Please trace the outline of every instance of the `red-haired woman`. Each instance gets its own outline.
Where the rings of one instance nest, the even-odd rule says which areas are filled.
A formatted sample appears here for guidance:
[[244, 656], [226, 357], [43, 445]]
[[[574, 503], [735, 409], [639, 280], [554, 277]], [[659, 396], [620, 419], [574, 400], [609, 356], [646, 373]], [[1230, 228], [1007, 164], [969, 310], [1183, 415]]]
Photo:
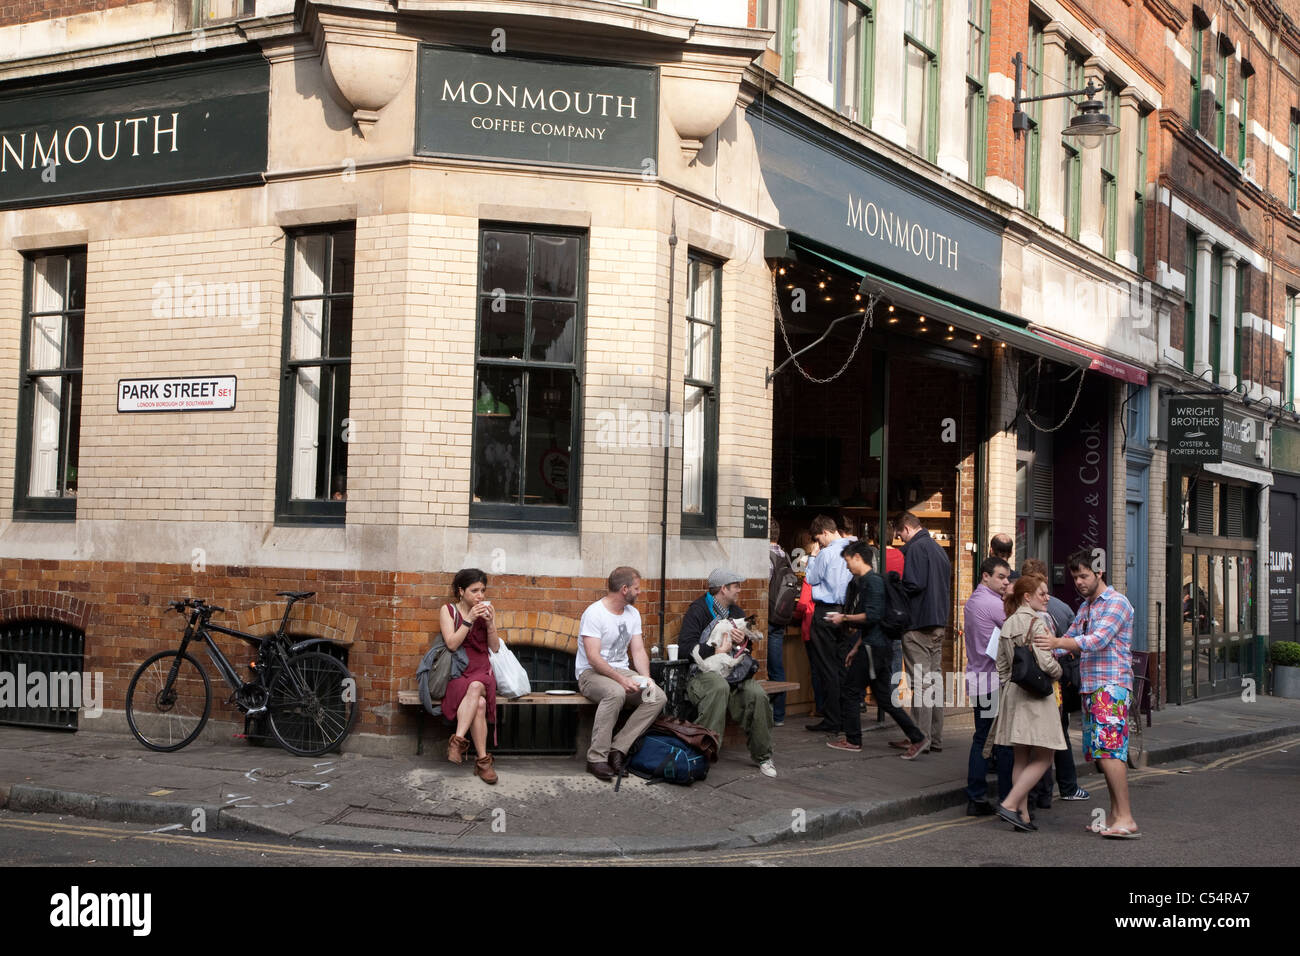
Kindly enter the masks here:
[[1033, 636], [1047, 628], [1040, 615], [1047, 609], [1048, 589], [1046, 579], [1036, 574], [1026, 574], [1017, 579], [1003, 601], [1007, 619], [1002, 626], [996, 660], [999, 682], [999, 708], [985, 746], [986, 759], [995, 745], [1014, 747], [1014, 761], [1011, 790], [996, 809], [997, 814], [1020, 830], [1029, 831], [1038, 829], [1030, 820], [1027, 796], [1052, 762], [1054, 751], [1066, 748], [1060, 724], [1058, 690], [1045, 697], [1037, 697], [1010, 681], [1015, 647], [1029, 646], [1043, 672], [1055, 681], [1062, 675], [1060, 666], [1049, 652], [1038, 650], [1033, 643]]

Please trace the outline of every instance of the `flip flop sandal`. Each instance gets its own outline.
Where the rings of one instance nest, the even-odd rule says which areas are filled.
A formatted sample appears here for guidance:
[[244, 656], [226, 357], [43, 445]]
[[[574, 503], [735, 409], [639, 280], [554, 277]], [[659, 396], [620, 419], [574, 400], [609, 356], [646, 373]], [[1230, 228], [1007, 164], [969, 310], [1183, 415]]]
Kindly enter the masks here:
[[1101, 831], [1103, 838], [1133, 840], [1138, 839], [1142, 836], [1140, 832], [1123, 827], [1116, 827]]

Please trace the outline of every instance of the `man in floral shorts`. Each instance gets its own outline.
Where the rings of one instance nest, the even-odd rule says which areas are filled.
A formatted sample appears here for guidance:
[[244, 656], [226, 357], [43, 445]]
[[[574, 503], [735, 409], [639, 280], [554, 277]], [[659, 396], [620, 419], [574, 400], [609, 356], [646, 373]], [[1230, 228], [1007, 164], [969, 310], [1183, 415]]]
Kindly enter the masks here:
[[1068, 563], [1076, 588], [1084, 600], [1069, 629], [1061, 638], [1043, 634], [1035, 638], [1035, 645], [1058, 653], [1079, 652], [1083, 714], [1084, 759], [1098, 761], [1112, 798], [1109, 825], [1090, 827], [1110, 839], [1136, 839], [1141, 836], [1131, 811], [1127, 779], [1128, 734], [1127, 719], [1132, 688], [1131, 651], [1133, 609], [1126, 597], [1105, 583], [1099, 567], [1094, 568], [1094, 553], [1081, 549], [1070, 556]]

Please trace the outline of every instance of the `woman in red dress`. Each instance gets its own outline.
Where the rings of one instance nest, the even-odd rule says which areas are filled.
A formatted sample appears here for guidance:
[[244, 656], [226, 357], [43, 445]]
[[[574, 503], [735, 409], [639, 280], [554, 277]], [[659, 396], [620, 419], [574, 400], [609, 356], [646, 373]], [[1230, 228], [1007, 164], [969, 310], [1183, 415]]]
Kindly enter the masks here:
[[496, 652], [500, 647], [491, 604], [486, 601], [487, 575], [479, 569], [470, 568], [459, 571], [454, 578], [452, 592], [454, 603], [447, 604], [440, 611], [441, 634], [448, 651], [453, 652], [464, 646], [469, 662], [465, 672], [449, 681], [441, 705], [444, 718], [457, 727], [448, 744], [448, 760], [454, 763], [462, 763], [470, 744], [466, 736], [467, 730], [478, 754], [474, 771], [485, 783], [495, 784], [497, 780], [492, 757], [487, 751], [487, 725], [496, 723], [496, 684], [489, 657], [489, 650]]

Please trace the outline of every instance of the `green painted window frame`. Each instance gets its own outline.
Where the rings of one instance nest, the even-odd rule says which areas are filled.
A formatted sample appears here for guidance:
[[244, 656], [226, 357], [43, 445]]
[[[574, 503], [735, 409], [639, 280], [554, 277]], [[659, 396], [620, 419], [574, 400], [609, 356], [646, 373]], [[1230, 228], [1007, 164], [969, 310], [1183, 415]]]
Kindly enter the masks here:
[[1284, 317], [1285, 328], [1284, 341], [1284, 363], [1283, 404], [1295, 404], [1295, 348], [1297, 305], [1300, 295], [1296, 290], [1286, 289], [1286, 309]]
[[[1062, 162], [1064, 170], [1062, 189], [1063, 232], [1072, 239], [1079, 240], [1080, 233], [1082, 171], [1081, 150], [1073, 145], [1063, 136], [1060, 141], [1063, 152]], [[1065, 89], [1081, 89], [1084, 85], [1084, 63], [1081, 55], [1071, 50], [1066, 50]]]
[[1186, 371], [1192, 372], [1194, 365], [1196, 321], [1197, 254], [1196, 234], [1188, 229], [1186, 240], [1185, 285], [1184, 300], [1185, 304], [1184, 327], [1184, 367]]
[[1238, 263], [1235, 290], [1233, 341], [1234, 351], [1234, 365], [1233, 372], [1239, 385], [1242, 381], [1242, 357], [1245, 289], [1245, 285], [1248, 275], [1248, 266], [1244, 263]]
[[1241, 91], [1238, 140], [1238, 168], [1244, 168], [1248, 155], [1249, 89], [1250, 74], [1243, 69], [1241, 76]]
[[1139, 113], [1137, 133], [1137, 169], [1134, 198], [1134, 225], [1133, 250], [1137, 264], [1136, 271], [1143, 272], [1145, 261], [1145, 195], [1148, 159], [1147, 155], [1148, 145], [1148, 112]]
[[1222, 153], [1226, 148], [1226, 113], [1228, 62], [1228, 56], [1223, 50], [1221, 41], [1215, 43], [1216, 66], [1214, 100], [1215, 110], [1214, 129], [1215, 145], [1217, 150]]
[[1191, 77], [1190, 122], [1193, 129], [1200, 130], [1200, 103], [1201, 87], [1204, 64], [1204, 39], [1206, 28], [1194, 26], [1194, 38], [1192, 54]]
[[[1104, 213], [1104, 220], [1102, 224], [1103, 251], [1108, 258], [1115, 260], [1117, 256], [1118, 192], [1118, 176], [1119, 136], [1104, 137], [1101, 149], [1101, 197]], [[1120, 115], [1119, 92], [1112, 84], [1106, 82], [1102, 93], [1105, 112], [1118, 124]]]
[[[718, 455], [722, 329], [721, 325], [723, 262], [692, 249], [688, 255], [686, 314], [687, 345], [683, 379], [683, 403], [686, 397], [685, 388], [697, 388], [706, 393], [702, 464], [703, 474], [700, 513], [687, 512], [683, 506], [681, 510], [681, 530], [683, 535], [712, 536], [716, 534], [717, 522]], [[708, 378], [695, 375], [694, 332], [697, 326], [706, 326], [712, 329], [712, 375]], [[694, 314], [700, 266], [707, 266], [713, 270], [713, 293], [710, 307], [712, 315], [702, 316]], [[685, 444], [686, 408], [683, 404], [683, 470], [685, 466]], [[685, 476], [683, 472], [682, 490], [684, 506]]]
[[1294, 212], [1297, 208], [1297, 176], [1300, 171], [1300, 127], [1293, 114], [1289, 126], [1288, 181], [1288, 208]]
[[1211, 252], [1210, 277], [1210, 296], [1208, 305], [1209, 361], [1212, 371], [1213, 381], [1217, 382], [1221, 373], [1220, 356], [1223, 322], [1222, 291], [1223, 253], [1216, 245]]
[[[869, 126], [873, 110], [875, 25], [873, 5], [862, 0], [831, 0], [831, 23], [829, 47], [829, 69], [836, 110], [861, 126]], [[853, 106], [842, 97], [846, 59], [845, 22], [847, 9], [856, 7], [863, 16], [859, 48], [857, 52], [859, 84], [857, 95], [858, 116], [854, 117], [848, 110]]]
[[[18, 389], [17, 430], [14, 482], [14, 520], [57, 521], [75, 521], [82, 403], [82, 375], [84, 360], [85, 296], [87, 273], [87, 249], [81, 246], [48, 249], [24, 255]], [[34, 496], [30, 493], [34, 433], [35, 393], [37, 379], [60, 379], [60, 402], [56, 470], [59, 494], [55, 496]], [[61, 309], [37, 312], [33, 307], [37, 261], [66, 256]], [[60, 327], [59, 360], [56, 367], [32, 368], [31, 361], [33, 319], [42, 316], [57, 319]]]
[[793, 42], [797, 29], [799, 0], [761, 0], [756, 11], [756, 26], [761, 29], [773, 29], [774, 35], [771, 48], [781, 57], [779, 80], [791, 86], [795, 80], [796, 58], [793, 54]]
[[[1026, 136], [1025, 177], [1025, 209], [1030, 215], [1039, 216], [1041, 197], [1041, 172], [1042, 146], [1041, 123], [1041, 101], [1025, 104], [1025, 110], [1030, 126]], [[1025, 78], [1025, 96], [1042, 96], [1042, 67], [1044, 51], [1044, 22], [1031, 15], [1029, 19], [1029, 30], [1024, 78]]]
[[[968, 181], [978, 188], [984, 188], [987, 166], [989, 40], [991, 21], [991, 0], [968, 0], [967, 108], [967, 143]], [[973, 11], [978, 15], [978, 22], [970, 16]]]
[[[329, 354], [332, 337], [332, 316], [336, 306], [342, 303], [352, 306], [355, 281], [355, 222], [343, 222], [285, 231], [284, 309], [282, 323], [281, 379], [279, 410], [275, 512], [277, 525], [343, 525], [346, 517], [346, 500], [333, 500], [328, 488], [324, 498], [292, 499], [292, 487], [296, 408], [295, 374], [299, 368], [327, 369], [334, 386], [340, 371], [346, 374], [348, 395], [343, 411], [322, 431], [332, 437], [348, 417], [350, 408], [350, 372], [353, 330], [349, 330], [346, 356]], [[314, 236], [326, 236], [329, 240], [322, 294], [294, 295], [294, 260], [297, 240]], [[294, 359], [292, 355], [294, 302], [318, 298], [322, 303], [321, 354], [309, 359]], [[334, 270], [336, 259], [335, 250], [340, 242], [351, 243], [353, 267], [346, 290], [338, 285]], [[326, 407], [322, 401], [321, 416], [325, 415]]]
[[[476, 275], [473, 414], [470, 457], [469, 524], [473, 530], [516, 530], [571, 533], [578, 529], [581, 495], [584, 356], [588, 276], [589, 238], [586, 230], [519, 223], [479, 221]], [[527, 493], [525, 470], [529, 463], [530, 387], [533, 373], [566, 372], [570, 383], [571, 406], [568, 439], [567, 504], [530, 504], [523, 501]], [[498, 417], [499, 397], [488, 410], [479, 387], [485, 369], [519, 373], [523, 399], [518, 414], [521, 425], [517, 492], [513, 501], [474, 501], [478, 483], [481, 446], [480, 417]], [[483, 311], [502, 295], [502, 290], [485, 288], [485, 256], [488, 234], [506, 234], [526, 237], [525, 291], [505, 293], [505, 300], [523, 305], [522, 357], [483, 356]], [[559, 361], [533, 358], [530, 352], [534, 343], [534, 308], [540, 303], [574, 304], [575, 312], [572, 361]], [[575, 289], [573, 296], [545, 294], [534, 289], [538, 239], [577, 239]], [[555, 442], [564, 440], [557, 433]]]
[[942, 0], [904, 0], [905, 9], [917, 4], [929, 5], [933, 22], [931, 28], [934, 41], [933, 46], [906, 29], [907, 13], [904, 19], [904, 39], [903, 116], [905, 128], [910, 114], [910, 107], [907, 101], [907, 46], [913, 46], [924, 54], [927, 59], [924, 101], [921, 107], [923, 111], [924, 149], [916, 153], [931, 163], [936, 162], [938, 147], [938, 117], [940, 70], [940, 48], [942, 41]]

